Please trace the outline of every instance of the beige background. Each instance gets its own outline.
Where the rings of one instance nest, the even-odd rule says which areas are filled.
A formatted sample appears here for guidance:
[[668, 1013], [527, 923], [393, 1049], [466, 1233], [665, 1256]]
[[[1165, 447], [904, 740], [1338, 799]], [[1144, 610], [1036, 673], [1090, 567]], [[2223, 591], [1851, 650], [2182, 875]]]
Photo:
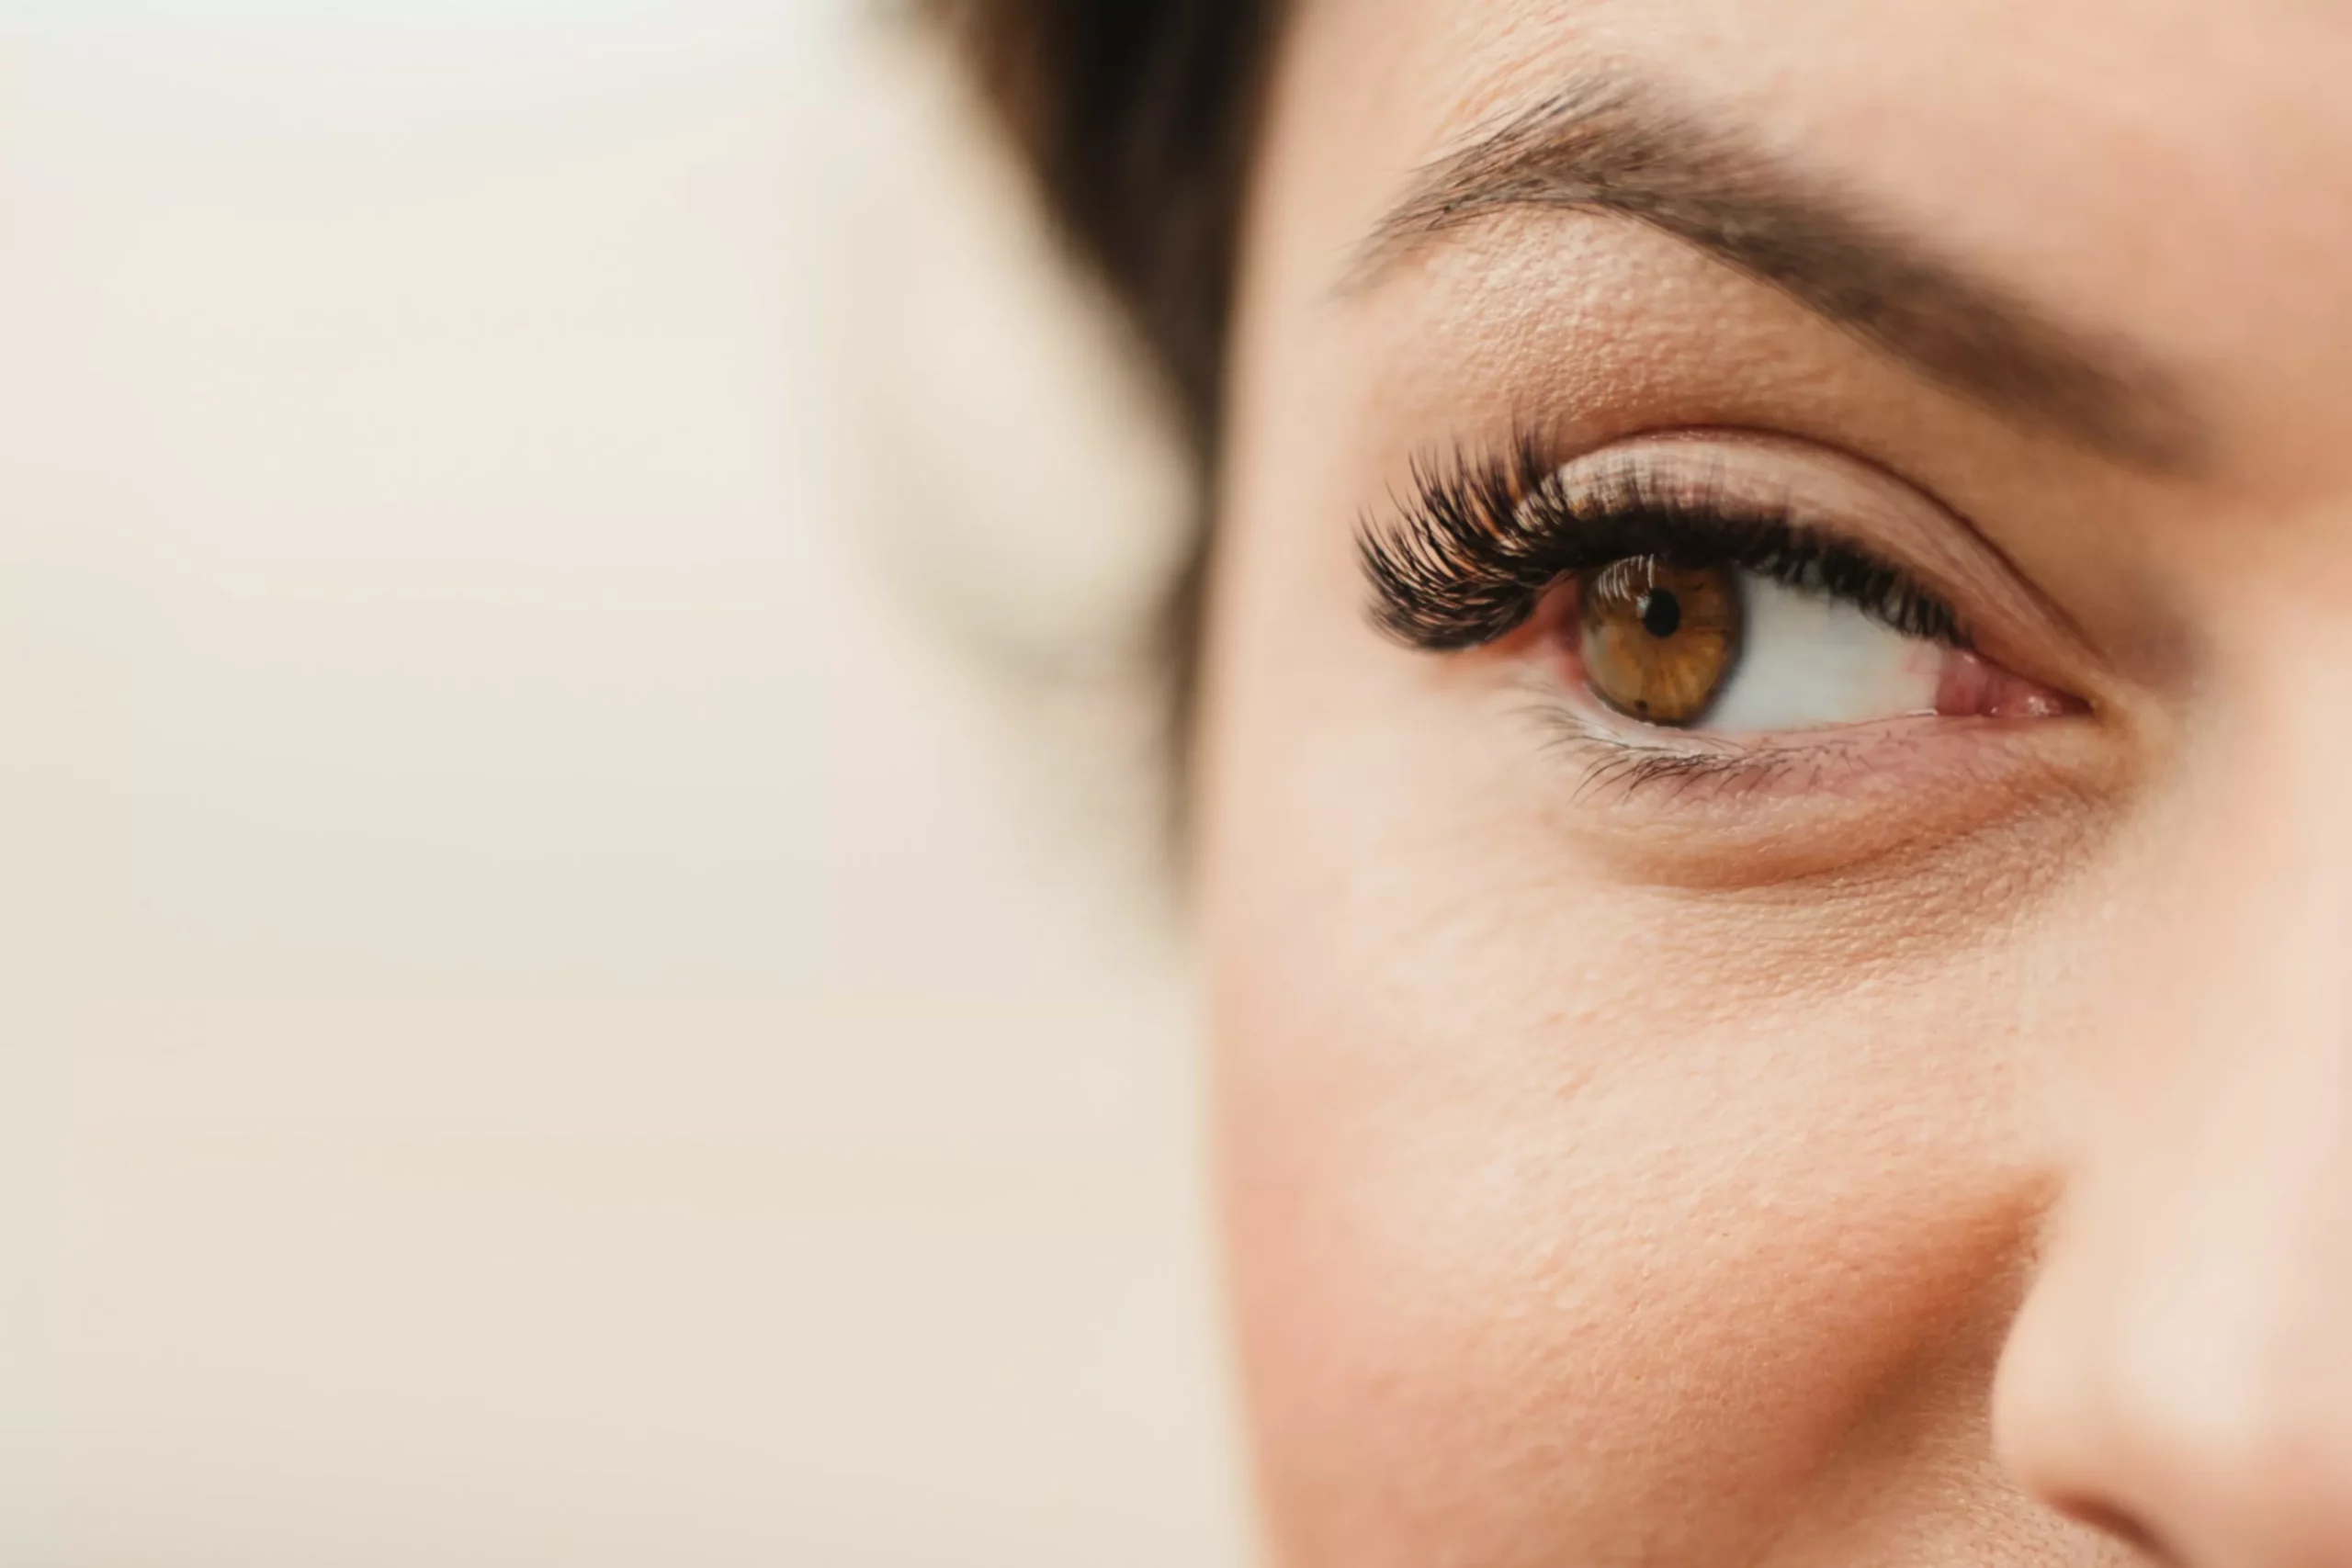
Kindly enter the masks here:
[[813, 0], [433, 0], [411, 5], [17, 0], [0, 18], [0, 1562], [46, 1564], [1211, 1564], [1242, 1557], [1195, 1155], [1198, 1097], [1182, 979], [1150, 851], [1148, 727], [1123, 649], [1182, 502], [1176, 469], [933, 71]]

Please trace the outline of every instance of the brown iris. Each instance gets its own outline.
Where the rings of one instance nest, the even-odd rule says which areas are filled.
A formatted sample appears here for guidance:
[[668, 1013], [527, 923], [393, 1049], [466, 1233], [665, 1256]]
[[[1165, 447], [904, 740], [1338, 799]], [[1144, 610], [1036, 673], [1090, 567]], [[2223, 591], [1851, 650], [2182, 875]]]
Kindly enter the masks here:
[[1742, 626], [1741, 589], [1736, 570], [1722, 567], [1680, 568], [1645, 557], [1623, 559], [1583, 579], [1577, 610], [1586, 681], [1593, 694], [1613, 709], [1638, 719], [1660, 725], [1685, 725], [1699, 719], [1719, 694], [1739, 658]]

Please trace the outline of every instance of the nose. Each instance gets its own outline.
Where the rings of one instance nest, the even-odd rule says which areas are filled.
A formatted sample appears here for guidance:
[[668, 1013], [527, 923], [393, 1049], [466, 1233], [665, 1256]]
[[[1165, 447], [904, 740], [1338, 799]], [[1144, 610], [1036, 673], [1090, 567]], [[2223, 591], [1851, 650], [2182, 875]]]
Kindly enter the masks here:
[[2030, 1292], [2012, 1329], [1995, 1390], [1995, 1430], [2004, 1463], [2041, 1499], [2179, 1568], [2352, 1568], [2352, 740], [2329, 737], [2295, 756], [2280, 746], [2180, 813], [2168, 863], [2150, 871], [2137, 909], [2115, 919], [2117, 961], [2094, 1040], [2082, 1043], [2063, 1188]]

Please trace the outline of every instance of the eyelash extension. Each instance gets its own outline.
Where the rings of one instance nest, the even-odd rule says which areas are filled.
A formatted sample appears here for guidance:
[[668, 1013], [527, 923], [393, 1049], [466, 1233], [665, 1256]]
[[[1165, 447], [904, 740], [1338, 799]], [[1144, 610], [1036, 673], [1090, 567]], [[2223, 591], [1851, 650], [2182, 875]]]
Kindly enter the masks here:
[[1781, 583], [1848, 602], [1902, 634], [1965, 648], [1970, 641], [1951, 608], [1901, 570], [1798, 524], [1787, 511], [1728, 495], [1720, 485], [1679, 474], [1633, 472], [1598, 497], [1570, 498], [1555, 480], [1558, 468], [1534, 436], [1522, 434], [1502, 458], [1480, 460], [1459, 449], [1449, 459], [1415, 461], [1409, 495], [1396, 500], [1396, 516], [1385, 525], [1368, 520], [1358, 531], [1359, 559], [1374, 591], [1373, 618], [1384, 632], [1409, 646], [1430, 651], [1457, 651], [1498, 642], [1529, 620], [1552, 588], [1568, 577], [1642, 557], [1681, 567], [1729, 565]]

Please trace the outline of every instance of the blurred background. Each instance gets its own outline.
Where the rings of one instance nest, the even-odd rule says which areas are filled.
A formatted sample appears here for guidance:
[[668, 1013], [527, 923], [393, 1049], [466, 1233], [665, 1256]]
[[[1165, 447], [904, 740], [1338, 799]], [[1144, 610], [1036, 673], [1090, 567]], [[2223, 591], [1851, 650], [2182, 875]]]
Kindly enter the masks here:
[[944, 65], [902, 26], [818, 0], [0, 0], [0, 1561], [12, 1568], [418, 1564], [1231, 1565], [1246, 1557], [1198, 1154], [1201, 1097], [1160, 795], [1144, 634], [1185, 507], [1182, 471], [1095, 301], [1061, 266]]

